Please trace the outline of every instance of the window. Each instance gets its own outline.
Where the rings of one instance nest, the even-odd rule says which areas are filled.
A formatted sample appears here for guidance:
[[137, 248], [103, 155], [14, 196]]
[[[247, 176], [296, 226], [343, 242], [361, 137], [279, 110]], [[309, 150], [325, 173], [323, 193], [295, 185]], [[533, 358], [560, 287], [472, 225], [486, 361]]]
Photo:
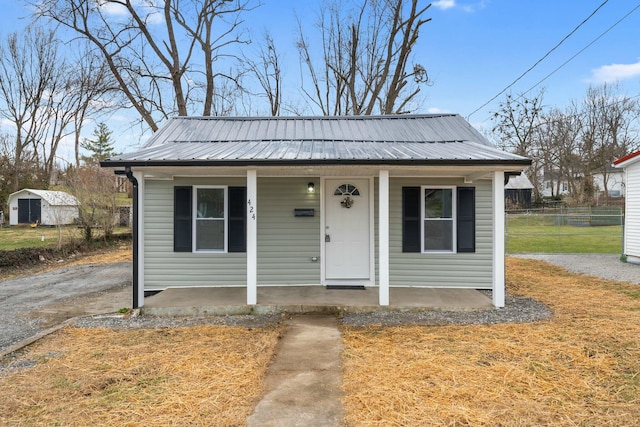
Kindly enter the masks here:
[[475, 252], [475, 187], [437, 187], [423, 186], [421, 187], [402, 187], [402, 252], [432, 253], [443, 252]]
[[437, 188], [423, 187], [423, 207], [422, 216], [423, 220], [422, 229], [423, 242], [422, 249], [423, 252], [449, 252], [454, 251], [455, 229], [453, 226], [453, 221], [455, 214], [455, 201], [453, 197], [453, 188]]
[[194, 199], [195, 223], [193, 240], [195, 243], [195, 251], [226, 251], [226, 213], [227, 209], [226, 204], [227, 196], [225, 187], [194, 187], [196, 193]]
[[246, 252], [246, 187], [206, 186], [175, 186], [174, 191], [174, 252]]

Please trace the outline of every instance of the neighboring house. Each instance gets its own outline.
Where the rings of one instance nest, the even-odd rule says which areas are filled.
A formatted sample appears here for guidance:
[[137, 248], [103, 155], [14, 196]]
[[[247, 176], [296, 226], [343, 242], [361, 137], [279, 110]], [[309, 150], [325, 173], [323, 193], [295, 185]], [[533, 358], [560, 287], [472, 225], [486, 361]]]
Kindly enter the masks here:
[[624, 172], [625, 198], [625, 212], [624, 241], [623, 250], [628, 262], [640, 263], [640, 151], [636, 151], [613, 162], [614, 167], [621, 168]]
[[610, 166], [606, 168], [606, 174], [601, 171], [596, 171], [592, 174], [595, 192], [596, 192], [595, 197], [600, 198], [605, 197], [605, 177], [606, 179], [606, 185], [608, 196], [612, 198], [625, 196], [624, 179], [624, 170]]
[[34, 224], [52, 226], [72, 224], [78, 217], [78, 207], [79, 203], [75, 197], [65, 192], [31, 189], [24, 189], [9, 195], [8, 202], [9, 207], [10, 225], [27, 224]]
[[505, 199], [507, 204], [507, 208], [524, 209], [531, 207], [532, 194], [534, 187], [528, 177], [523, 173], [516, 176], [511, 176], [505, 186]]
[[295, 117], [244, 118], [208, 117], [173, 117], [153, 135], [141, 150], [102, 161], [101, 166], [119, 168], [115, 173], [128, 176], [134, 186], [134, 264], [134, 307], [142, 305], [144, 292], [172, 287], [247, 287], [247, 305], [257, 304], [257, 286], [317, 285], [328, 286], [379, 286], [379, 305], [389, 305], [389, 287], [423, 287], [492, 289], [494, 306], [504, 307], [504, 177], [530, 165], [530, 159], [500, 151], [458, 114], [409, 116]]

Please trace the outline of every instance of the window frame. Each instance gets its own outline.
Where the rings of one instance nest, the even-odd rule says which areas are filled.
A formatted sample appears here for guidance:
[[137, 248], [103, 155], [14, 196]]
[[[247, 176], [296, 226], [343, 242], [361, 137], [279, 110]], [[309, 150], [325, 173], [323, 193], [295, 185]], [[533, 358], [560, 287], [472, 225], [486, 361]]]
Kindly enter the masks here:
[[[420, 252], [424, 254], [453, 254], [457, 253], [457, 229], [458, 225], [457, 210], [457, 199], [458, 197], [457, 186], [453, 185], [420, 185]], [[441, 221], [446, 220], [450, 221], [451, 227], [451, 250], [445, 250], [441, 249], [435, 250], [429, 250], [425, 249], [425, 222], [426, 220], [436, 221], [434, 220]], [[430, 189], [434, 190], [451, 190], [451, 218], [425, 218], [425, 204], [426, 190]]]
[[[193, 185], [192, 208], [192, 253], [228, 253], [228, 223], [229, 219], [228, 206], [228, 185]], [[198, 219], [197, 207], [198, 201], [198, 191], [201, 189], [222, 189], [223, 191], [224, 202], [223, 211], [223, 230], [224, 234], [223, 247], [222, 249], [197, 249], [198, 245], [197, 237], [197, 220], [211, 220], [210, 218], [206, 218]], [[220, 221], [220, 219], [213, 219], [213, 220]]]

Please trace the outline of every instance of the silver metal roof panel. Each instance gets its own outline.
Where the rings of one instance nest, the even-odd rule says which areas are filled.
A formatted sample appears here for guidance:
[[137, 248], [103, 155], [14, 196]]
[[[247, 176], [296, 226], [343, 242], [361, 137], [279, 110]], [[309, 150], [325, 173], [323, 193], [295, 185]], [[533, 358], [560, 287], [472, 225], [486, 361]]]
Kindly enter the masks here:
[[251, 164], [307, 164], [311, 163], [330, 164], [348, 163], [353, 164], [385, 163], [412, 164], [483, 163], [530, 164], [529, 159], [498, 150], [481, 134], [459, 115], [430, 115], [322, 117], [274, 117], [261, 118], [239, 117], [235, 118], [217, 117], [173, 117], [154, 134], [141, 150], [117, 156], [101, 163], [105, 166], [221, 164], [225, 162], [236, 165]]

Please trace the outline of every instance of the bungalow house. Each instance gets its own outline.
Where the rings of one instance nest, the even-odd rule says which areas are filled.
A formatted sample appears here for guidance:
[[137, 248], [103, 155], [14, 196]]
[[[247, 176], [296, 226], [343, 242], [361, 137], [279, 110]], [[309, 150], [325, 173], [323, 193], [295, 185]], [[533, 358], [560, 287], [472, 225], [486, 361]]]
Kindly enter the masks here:
[[624, 170], [625, 202], [625, 221], [623, 241], [623, 250], [628, 262], [640, 263], [640, 151], [636, 151], [613, 162], [613, 166]]
[[168, 120], [139, 151], [101, 161], [101, 166], [116, 168], [116, 174], [127, 175], [134, 186], [134, 308], [143, 304], [144, 291], [162, 290], [171, 287], [246, 287], [247, 305], [256, 305], [258, 286], [378, 286], [380, 306], [389, 305], [389, 287], [471, 288], [492, 290], [494, 306], [504, 307], [504, 180], [528, 166], [531, 160], [498, 150], [458, 114], [430, 115], [326, 117], [178, 117]]
[[78, 218], [79, 204], [78, 200], [72, 195], [62, 191], [54, 191], [34, 189], [23, 189], [9, 195], [8, 199], [9, 211], [9, 224], [12, 226], [20, 224], [34, 224], [52, 226], [72, 224]]

